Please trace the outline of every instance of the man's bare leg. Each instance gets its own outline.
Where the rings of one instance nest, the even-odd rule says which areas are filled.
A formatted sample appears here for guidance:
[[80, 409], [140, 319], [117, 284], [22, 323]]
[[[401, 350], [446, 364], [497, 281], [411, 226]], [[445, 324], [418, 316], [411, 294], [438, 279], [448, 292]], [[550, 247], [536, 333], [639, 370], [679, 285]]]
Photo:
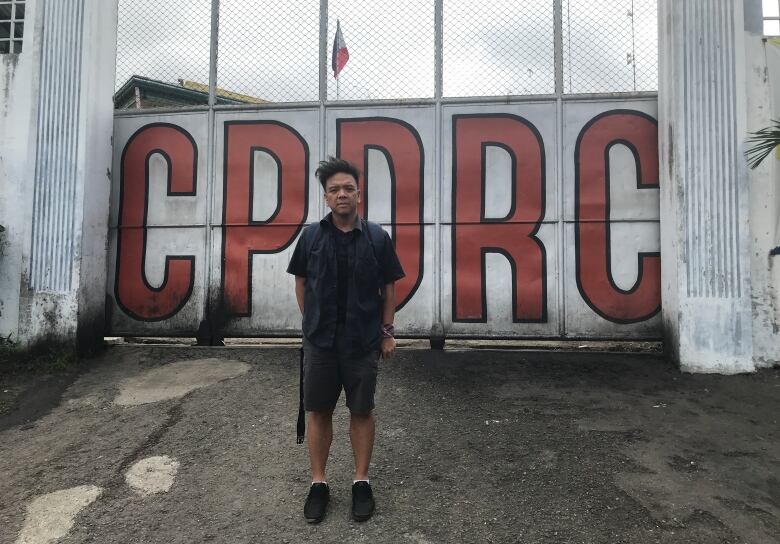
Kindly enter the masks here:
[[333, 410], [323, 412], [308, 412], [308, 442], [312, 481], [326, 481], [326, 465], [332, 440], [332, 418]]
[[355, 480], [367, 480], [368, 476], [369, 466], [372, 454], [375, 436], [375, 425], [372, 411], [367, 414], [350, 414], [350, 436], [355, 462]]

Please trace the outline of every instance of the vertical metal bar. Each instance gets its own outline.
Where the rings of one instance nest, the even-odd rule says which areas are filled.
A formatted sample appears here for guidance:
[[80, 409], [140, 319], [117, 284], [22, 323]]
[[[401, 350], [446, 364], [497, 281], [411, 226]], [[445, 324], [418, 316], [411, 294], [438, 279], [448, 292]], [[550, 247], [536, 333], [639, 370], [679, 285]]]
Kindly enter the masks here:
[[434, 185], [434, 271], [435, 275], [433, 301], [433, 326], [442, 326], [442, 308], [441, 299], [442, 263], [441, 253], [442, 249], [441, 234], [441, 196], [442, 174], [442, 121], [443, 71], [443, 0], [435, 0], [434, 14], [435, 32], [435, 71], [434, 94], [435, 99], [434, 140], [435, 157], [433, 177]]
[[212, 254], [214, 213], [213, 206], [216, 187], [216, 123], [214, 107], [216, 103], [217, 89], [219, 22], [220, 0], [212, 0], [211, 7], [211, 30], [210, 41], [208, 115], [207, 122], [207, 148], [206, 191], [207, 201], [206, 212], [204, 270], [204, 278], [206, 282], [205, 291], [205, 312], [204, 319], [208, 322], [210, 321], [212, 286], [212, 273], [215, 268], [212, 262]]
[[214, 106], [216, 102], [217, 76], [218, 39], [219, 33], [219, 16], [220, 0], [212, 0], [211, 5], [211, 23], [210, 46], [209, 73], [209, 92], [208, 103], [210, 107]]
[[562, 97], [564, 93], [563, 76], [563, 0], [554, 0], [553, 5], [554, 40], [554, 73], [556, 101], [556, 181], [558, 218], [555, 230], [558, 263], [556, 279], [556, 290], [558, 301], [558, 333], [560, 337], [566, 337], [566, 302], [565, 298], [566, 260], [565, 242], [566, 238], [566, 228], [564, 204], [563, 159], [563, 142], [565, 127], [563, 111], [564, 107]]
[[563, 97], [559, 95], [556, 102], [556, 181], [558, 217], [556, 228], [556, 242], [558, 246], [558, 262], [556, 284], [558, 303], [558, 328], [559, 336], [563, 337], [567, 336], [566, 323], [566, 314], [565, 283], [567, 279], [566, 254], [565, 244], [566, 240], [565, 202], [564, 193], [565, 186], [564, 181], [564, 151], [565, 123]]
[[[568, 87], [568, 93], [574, 93], [573, 87], [572, 76], [573, 71], [572, 67], [571, 42], [572, 44], [571, 35], [571, 5], [570, 0], [566, 0], [567, 2], [567, 53], [568, 51], [567, 59], [569, 64], [569, 68], [568, 72], [569, 76]], [[562, 68], [564, 64], [562, 61]]]
[[327, 52], [328, 46], [327, 42], [328, 36], [328, 0], [320, 0], [320, 15], [319, 38], [319, 99], [321, 103], [327, 100], [328, 73], [327, 68]]
[[633, 79], [633, 91], [637, 93], [636, 74], [636, 56], [635, 33], [635, 5], [634, 0], [631, 0], [631, 9], [630, 13], [631, 19], [631, 26], [632, 48], [632, 54], [631, 61], [632, 59]]
[[553, 14], [554, 18], [554, 64], [555, 94], [559, 96], [563, 94], [563, 8], [562, 4], [563, 0], [554, 0]]
[[[320, 0], [320, 24], [319, 55], [319, 113], [320, 145], [319, 156], [320, 160], [325, 160], [328, 148], [326, 124], [327, 119], [325, 103], [328, 99], [328, 29], [329, 8], [328, 0]], [[318, 215], [316, 219], [323, 216], [324, 212], [324, 202], [322, 198], [316, 199]], [[309, 194], [305, 196], [309, 199]]]
[[434, 5], [434, 21], [435, 27], [434, 31], [435, 45], [435, 70], [434, 97], [439, 100], [443, 95], [443, 0], [435, 0]]

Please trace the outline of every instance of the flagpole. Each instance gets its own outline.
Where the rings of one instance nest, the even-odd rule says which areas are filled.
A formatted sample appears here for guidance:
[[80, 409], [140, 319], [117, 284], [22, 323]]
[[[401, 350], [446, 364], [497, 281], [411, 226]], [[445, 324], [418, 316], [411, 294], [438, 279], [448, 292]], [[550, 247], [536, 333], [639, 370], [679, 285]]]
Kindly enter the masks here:
[[349, 53], [340, 28], [340, 20], [337, 19], [336, 33], [334, 37], [332, 56], [332, 68], [334, 76], [336, 80], [336, 100], [340, 100], [340, 86], [339, 75], [349, 59]]

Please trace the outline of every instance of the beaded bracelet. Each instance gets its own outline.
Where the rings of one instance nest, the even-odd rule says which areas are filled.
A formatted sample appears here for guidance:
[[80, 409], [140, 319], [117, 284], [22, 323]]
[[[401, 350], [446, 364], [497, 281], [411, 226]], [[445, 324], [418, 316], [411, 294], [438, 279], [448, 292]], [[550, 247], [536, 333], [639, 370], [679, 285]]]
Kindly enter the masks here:
[[393, 324], [386, 324], [381, 326], [381, 333], [383, 338], [393, 338], [394, 336], [394, 328]]

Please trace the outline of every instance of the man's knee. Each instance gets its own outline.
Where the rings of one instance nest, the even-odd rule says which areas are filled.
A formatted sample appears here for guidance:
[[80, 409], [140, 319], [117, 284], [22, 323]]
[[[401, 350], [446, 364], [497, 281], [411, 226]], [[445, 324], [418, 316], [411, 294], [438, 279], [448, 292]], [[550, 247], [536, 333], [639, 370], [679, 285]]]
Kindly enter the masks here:
[[351, 419], [358, 421], [358, 422], [371, 420], [373, 417], [373, 410], [363, 411], [358, 411], [350, 410], [350, 415]]
[[334, 409], [327, 409], [329, 410], [313, 411], [308, 411], [307, 413], [310, 420], [323, 423], [331, 421]]

